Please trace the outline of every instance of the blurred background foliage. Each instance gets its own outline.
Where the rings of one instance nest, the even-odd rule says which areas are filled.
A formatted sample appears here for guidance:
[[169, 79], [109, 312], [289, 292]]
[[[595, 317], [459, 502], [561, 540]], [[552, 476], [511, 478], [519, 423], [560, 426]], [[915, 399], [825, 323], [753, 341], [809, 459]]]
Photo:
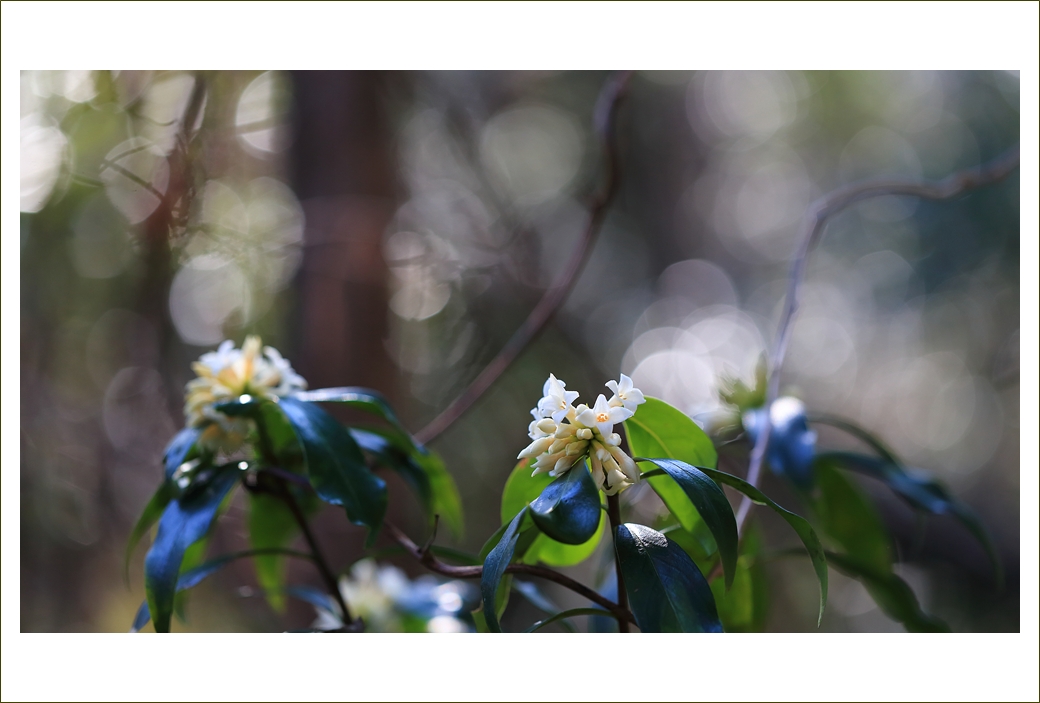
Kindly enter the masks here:
[[[387, 394], [414, 431], [436, 416], [498, 351], [560, 270], [578, 237], [601, 160], [589, 124], [604, 72], [365, 73], [30, 71], [21, 73], [21, 631], [126, 631], [143, 596], [138, 552], [128, 590], [119, 563], [129, 528], [159, 480], [161, 450], [182, 422], [182, 394], [192, 360], [222, 340], [256, 332], [282, 351], [312, 386], [367, 385]], [[621, 187], [587, 267], [554, 323], [470, 412], [434, 443], [459, 483], [469, 524], [458, 546], [475, 552], [499, 524], [499, 493], [526, 438], [528, 412], [550, 370], [591, 398], [601, 379], [628, 373], [642, 390], [679, 407], [708, 429], [719, 418], [721, 377], [752, 379], [755, 364], [773, 336], [800, 216], [814, 198], [849, 181], [881, 175], [936, 178], [994, 157], [1019, 140], [1018, 72], [638, 72], [620, 116]], [[952, 520], [933, 518], [922, 532], [911, 511], [875, 485], [866, 484], [897, 544], [900, 572], [925, 606], [959, 631], [1019, 630], [1019, 184], [1015, 176], [947, 203], [888, 197], [857, 205], [836, 218], [812, 259], [781, 387], [815, 412], [841, 414], [874, 431], [910, 463], [933, 472], [978, 512], [995, 537], [1009, 577], [1004, 594], [992, 591], [982, 549]], [[250, 631], [306, 627], [315, 614], [299, 604], [277, 617], [258, 594], [251, 566], [242, 561], [201, 586], [189, 609], [188, 629]], [[811, 571], [795, 560], [775, 560], [763, 568], [773, 601], [766, 627], [782, 631], [815, 629], [816, 590]], [[857, 583], [832, 571], [831, 603], [821, 628], [830, 631], [898, 630]], [[330, 511], [316, 521], [320, 539], [340, 565], [361, 557], [361, 532]], [[211, 554], [245, 547], [244, 509], [239, 495], [210, 545]], [[414, 501], [391, 478], [391, 517], [418, 535], [424, 529]], [[782, 550], [788, 534], [758, 513], [763, 543]], [[661, 508], [651, 490], [637, 492], [633, 505], [650, 519]], [[763, 488], [785, 505], [796, 499], [771, 475]], [[822, 447], [848, 447], [848, 439], [820, 428]], [[318, 583], [307, 566], [292, 565], [291, 582]], [[744, 473], [746, 456], [724, 455], [722, 469]], [[605, 565], [596, 557], [573, 571], [588, 580]], [[417, 565], [389, 558], [415, 577]], [[571, 594], [546, 589], [567, 607]]]

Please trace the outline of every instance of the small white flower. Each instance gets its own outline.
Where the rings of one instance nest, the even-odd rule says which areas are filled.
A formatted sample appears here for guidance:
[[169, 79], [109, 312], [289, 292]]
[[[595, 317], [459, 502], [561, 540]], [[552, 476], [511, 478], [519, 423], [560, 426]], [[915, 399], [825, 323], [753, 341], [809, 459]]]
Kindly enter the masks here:
[[613, 396], [608, 403], [615, 407], [622, 406], [634, 414], [638, 406], [646, 401], [642, 392], [634, 386], [631, 378], [624, 374], [620, 375], [620, 383], [612, 380], [604, 384], [613, 392]]
[[559, 423], [563, 421], [573, 409], [572, 402], [577, 399], [579, 394], [575, 391], [566, 391], [565, 383], [551, 374], [543, 386], [543, 397], [537, 405], [537, 410], [543, 418], [551, 417], [553, 421]]
[[610, 406], [604, 395], [600, 394], [593, 408], [586, 408], [577, 414], [576, 418], [579, 423], [588, 427], [595, 427], [603, 437], [609, 437], [613, 432], [613, 426], [631, 417], [635, 413], [621, 406]]

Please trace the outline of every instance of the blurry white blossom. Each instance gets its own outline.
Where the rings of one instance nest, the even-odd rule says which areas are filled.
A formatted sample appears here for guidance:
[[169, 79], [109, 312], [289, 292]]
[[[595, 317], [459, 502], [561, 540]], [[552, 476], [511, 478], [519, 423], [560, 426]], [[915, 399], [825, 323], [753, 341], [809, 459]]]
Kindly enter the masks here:
[[261, 339], [257, 336], [248, 336], [241, 349], [235, 348], [232, 340], [225, 340], [216, 351], [204, 354], [192, 367], [198, 377], [187, 383], [184, 413], [189, 426], [207, 426], [199, 441], [211, 448], [232, 452], [241, 446], [249, 429], [249, 421], [243, 418], [231, 418], [215, 410], [214, 404], [246, 395], [270, 399], [284, 396], [307, 387], [306, 381], [294, 371], [289, 362], [273, 347], [261, 347]]

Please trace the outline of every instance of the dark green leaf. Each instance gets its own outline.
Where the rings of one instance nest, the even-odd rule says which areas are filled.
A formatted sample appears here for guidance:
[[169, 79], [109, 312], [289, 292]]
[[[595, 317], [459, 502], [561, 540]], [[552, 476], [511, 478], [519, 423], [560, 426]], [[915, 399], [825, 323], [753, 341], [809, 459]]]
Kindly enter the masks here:
[[[311, 555], [291, 550], [265, 549], [263, 550], [248, 550], [222, 556], [185, 571], [178, 578], [176, 588], [177, 592], [181, 593], [197, 585], [207, 577], [219, 570], [231, 562], [240, 558], [266, 556], [276, 553], [287, 556], [294, 556], [298, 558], [311, 559]], [[147, 599], [141, 605], [136, 615], [130, 631], [131, 633], [140, 631], [151, 619]]]
[[383, 395], [374, 390], [361, 387], [338, 387], [298, 392], [291, 397], [298, 400], [309, 402], [329, 402], [351, 406], [375, 415], [389, 422], [407, 435], [406, 431], [388, 402]]
[[578, 616], [590, 616], [599, 617], [608, 616], [613, 617], [613, 614], [601, 608], [575, 608], [560, 612], [537, 622], [525, 631], [525, 633], [533, 633], [557, 621], [562, 621], [567, 618]]
[[197, 453], [197, 442], [202, 432], [202, 428], [192, 427], [187, 427], [178, 432], [167, 446], [164, 455], [164, 465], [166, 478], [170, 479], [175, 471], [185, 462], [193, 458]]
[[770, 507], [792, 527], [803, 543], [809, 555], [819, 583], [820, 591], [820, 607], [818, 619], [819, 624], [826, 605], [828, 585], [828, 574], [825, 554], [817, 534], [805, 519], [785, 509], [774, 502], [758, 489], [742, 479], [724, 472], [704, 467], [698, 467], [717, 482], [731, 486], [750, 498], [754, 503]]
[[370, 528], [366, 546], [371, 546], [381, 526], [387, 507], [387, 494], [385, 482], [371, 473], [357, 444], [346, 429], [316, 405], [293, 398], [285, 398], [280, 401], [280, 406], [291, 424], [303, 448], [307, 471], [317, 494], [326, 502], [344, 506], [349, 521]]
[[[539, 534], [523, 558], [526, 563], [542, 562], [550, 566], [569, 566], [582, 562], [593, 553], [601, 540], [604, 530], [605, 519], [600, 511], [597, 526], [592, 538], [579, 545], [564, 544], [544, 534]], [[520, 461], [510, 475], [503, 490], [501, 504], [501, 514], [503, 525], [507, 524], [515, 514], [539, 497], [554, 480], [546, 474], [532, 476], [527, 460]]]
[[461, 500], [455, 481], [438, 455], [432, 451], [415, 446], [410, 439], [393, 429], [375, 428], [348, 428], [351, 434], [362, 449], [377, 458], [380, 463], [396, 471], [413, 487], [432, 524], [433, 516], [439, 516], [442, 523], [446, 524], [456, 538], [461, 538], [464, 524]]
[[168, 632], [178, 578], [184, 554], [188, 547], [206, 535], [213, 519], [225, 498], [238, 479], [240, 472], [232, 468], [218, 472], [208, 483], [189, 496], [184, 496], [169, 503], [160, 519], [156, 538], [145, 560], [145, 582], [147, 596], [151, 612], [155, 615], [157, 632]]
[[738, 555], [738, 539], [736, 522], [731, 505], [720, 487], [707, 475], [695, 467], [677, 459], [657, 458], [646, 459], [660, 468], [680, 487], [695, 507], [714, 537], [723, 565], [727, 589], [732, 584]]
[[[265, 493], [249, 493], [248, 502], [248, 526], [250, 543], [254, 550], [269, 550], [286, 547], [296, 535], [299, 529], [293, 514], [284, 501], [273, 495]], [[258, 583], [265, 592], [268, 602], [276, 612], [283, 612], [285, 608], [284, 590], [286, 577], [286, 564], [284, 556], [276, 552], [257, 555], [254, 560]]]
[[552, 481], [530, 505], [530, 513], [535, 524], [543, 533], [560, 542], [577, 546], [589, 540], [598, 528], [602, 512], [600, 505], [599, 493], [585, 464], [581, 462], [581, 466], [575, 465], [564, 474]]
[[887, 445], [874, 435], [851, 421], [835, 415], [823, 414], [812, 414], [807, 418], [810, 423], [825, 424], [842, 430], [854, 436], [867, 444], [885, 460], [895, 464], [902, 463], [895, 455]]
[[615, 547], [632, 612], [640, 629], [644, 632], [722, 632], [722, 627], [710, 587], [694, 562], [680, 547], [668, 541], [664, 535], [646, 526], [628, 523], [617, 527], [615, 534]]
[[879, 515], [857, 486], [835, 469], [833, 462], [823, 457], [818, 457], [814, 463], [817, 491], [810, 499], [820, 529], [825, 539], [829, 538], [847, 557], [879, 573], [891, 572], [892, 554], [890, 537]]
[[[635, 415], [623, 424], [632, 455], [643, 457], [665, 457], [680, 460], [694, 466], [716, 466], [717, 454], [710, 439], [693, 420], [679, 410], [656, 398], [648, 397], [645, 403], [639, 406]], [[693, 531], [700, 517], [684, 491], [672, 480], [664, 476], [647, 479], [653, 489], [686, 530]]]
[[923, 472], [910, 470], [881, 458], [850, 452], [828, 452], [820, 455], [823, 459], [848, 468], [883, 482], [915, 508], [934, 514], [950, 514], [959, 520], [983, 546], [990, 560], [998, 589], [1003, 588], [1003, 567], [990, 536], [971, 509], [953, 497], [943, 485]]
[[925, 613], [921, 610], [912, 589], [898, 576], [890, 572], [877, 571], [845, 555], [827, 552], [828, 562], [847, 575], [861, 581], [882, 611], [895, 620], [903, 624], [909, 632], [950, 632], [949, 628], [944, 622]]
[[485, 559], [481, 579], [481, 589], [484, 619], [490, 632], [501, 632], [496, 605], [496, 596], [502, 579], [509, 564], [513, 559], [520, 533], [521, 524], [528, 515], [528, 508], [524, 507], [505, 527], [497, 544], [490, 551]]
[[124, 579], [129, 585], [129, 564], [134, 550], [142, 537], [158, 520], [169, 502], [173, 497], [175, 492], [169, 482], [164, 481], [145, 507], [133, 528], [127, 543], [124, 558]]

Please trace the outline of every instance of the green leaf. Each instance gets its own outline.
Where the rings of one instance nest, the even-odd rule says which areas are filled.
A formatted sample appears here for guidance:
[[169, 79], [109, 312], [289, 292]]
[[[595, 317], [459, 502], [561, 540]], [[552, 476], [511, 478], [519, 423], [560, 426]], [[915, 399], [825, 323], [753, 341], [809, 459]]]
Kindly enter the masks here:
[[736, 522], [731, 505], [720, 487], [706, 474], [695, 467], [677, 459], [657, 458], [646, 459], [668, 475], [683, 491], [697, 510], [714, 537], [723, 565], [727, 589], [732, 585], [738, 554], [738, 538]]
[[388, 499], [385, 482], [369, 471], [360, 449], [349, 432], [335, 420], [316, 405], [290, 397], [282, 399], [279, 404], [292, 426], [303, 448], [307, 471], [315, 491], [326, 502], [343, 506], [351, 522], [369, 527], [369, 532], [365, 547], [370, 547], [375, 540], [386, 512]]
[[769, 506], [792, 527], [803, 543], [808, 553], [819, 583], [820, 593], [820, 605], [818, 623], [822, 620], [822, 615], [826, 605], [828, 585], [828, 575], [826, 557], [818, 536], [811, 526], [805, 519], [775, 503], [758, 489], [742, 479], [724, 472], [704, 467], [698, 467], [717, 482], [731, 486], [750, 498], [755, 504]]
[[127, 543], [124, 556], [124, 579], [129, 585], [129, 565], [134, 550], [142, 537], [159, 519], [168, 504], [173, 497], [175, 492], [169, 482], [164, 480], [143, 510], [132, 530]]
[[275, 496], [265, 493], [248, 493], [248, 515], [247, 522], [251, 547], [260, 554], [254, 560], [258, 583], [265, 592], [268, 602], [275, 611], [280, 613], [284, 611], [286, 602], [284, 591], [286, 581], [287, 569], [284, 555], [276, 551], [263, 551], [286, 547], [296, 535], [299, 529], [293, 514], [284, 501]]
[[722, 628], [711, 589], [696, 565], [686, 553], [662, 534], [646, 526], [628, 523], [617, 527], [615, 534], [615, 547], [632, 612], [641, 631], [646, 632], [721, 632]]
[[411, 485], [431, 522], [436, 514], [457, 539], [462, 537], [464, 522], [461, 499], [455, 482], [439, 455], [432, 451], [413, 444], [410, 439], [393, 429], [375, 428], [352, 428], [348, 430], [362, 449], [374, 456], [382, 464], [396, 471]]
[[238, 480], [239, 472], [232, 467], [218, 472], [204, 486], [200, 486], [190, 494], [171, 501], [160, 519], [156, 538], [145, 560], [145, 584], [150, 610], [155, 615], [156, 632], [168, 632], [177, 584], [184, 555], [188, 547], [205, 536], [224, 499]]
[[[723, 587], [723, 582], [718, 579], [711, 581], [712, 591], [715, 597], [719, 615], [726, 632], [760, 632], [764, 631], [769, 595], [765, 580], [766, 575], [760, 555], [761, 547], [756, 531], [749, 526], [745, 533], [743, 544], [743, 552], [737, 562], [733, 584], [728, 590]], [[668, 533], [669, 539], [673, 539], [673, 533]]]
[[[632, 455], [636, 457], [665, 457], [680, 460], [694, 466], [717, 466], [717, 454], [709, 437], [685, 414], [661, 400], [648, 396], [645, 403], [640, 405], [635, 415], [623, 424]], [[684, 491], [672, 480], [663, 475], [647, 479], [651, 486], [685, 529], [692, 532], [700, 518], [694, 506]]]
[[589, 540], [598, 528], [602, 513], [598, 490], [585, 463], [581, 462], [581, 466], [573, 466], [563, 475], [552, 481], [530, 505], [530, 514], [535, 524], [544, 534], [564, 544], [579, 545]]
[[583, 608], [576, 608], [556, 613], [548, 618], [538, 621], [525, 631], [525, 633], [533, 633], [555, 622], [563, 620], [567, 618], [579, 616], [588, 616], [601, 617], [606, 616], [615, 618], [614, 614], [601, 608], [595, 608], [585, 607]]
[[166, 478], [169, 479], [173, 474], [183, 463], [196, 457], [199, 453], [197, 442], [202, 433], [202, 428], [194, 427], [186, 427], [178, 432], [166, 447], [164, 454], [164, 466]]
[[377, 391], [361, 387], [338, 387], [298, 392], [291, 396], [300, 401], [315, 403], [320, 402], [329, 402], [351, 406], [375, 415], [387, 421], [397, 428], [407, 436], [408, 432], [403, 426], [385, 397]]
[[892, 570], [892, 553], [890, 537], [879, 515], [858, 487], [836, 469], [833, 462], [824, 457], [817, 457], [813, 469], [816, 477], [817, 493], [809, 499], [822, 534], [841, 549], [846, 558], [857, 562], [877, 573], [886, 573]]
[[912, 590], [900, 577], [891, 572], [877, 571], [846, 555], [827, 552], [828, 562], [847, 575], [862, 582], [880, 609], [890, 617], [899, 622], [910, 632], [950, 632], [949, 627], [942, 621], [922, 611]]
[[[572, 545], [559, 542], [544, 534], [538, 534], [522, 560], [531, 564], [541, 562], [550, 566], [569, 566], [582, 562], [594, 552], [602, 538], [606, 521], [601, 512], [596, 530], [591, 539], [579, 545]], [[500, 514], [504, 526], [521, 510], [539, 497], [542, 493], [554, 480], [546, 474], [531, 476], [528, 459], [519, 462], [508, 478], [502, 494]]]
[[830, 461], [883, 482], [915, 508], [934, 514], [950, 514], [960, 521], [979, 542], [985, 550], [991, 563], [998, 590], [1003, 588], [1003, 567], [990, 536], [974, 513], [968, 506], [954, 498], [944, 486], [930, 476], [919, 470], [914, 471], [880, 458], [849, 452], [827, 452], [820, 455], [825, 461]]
[[507, 567], [513, 559], [518, 543], [522, 524], [527, 517], [529, 509], [525, 506], [503, 529], [498, 543], [489, 551], [484, 561], [481, 579], [481, 589], [484, 619], [490, 632], [501, 632], [496, 596]]
[[813, 414], [806, 417], [810, 423], [825, 424], [842, 430], [866, 443], [881, 457], [887, 461], [896, 464], [902, 463], [887, 445], [876, 436], [849, 420], [835, 415], [825, 414]]
[[[176, 590], [180, 594], [197, 585], [207, 577], [237, 559], [253, 556], [263, 556], [275, 553], [311, 560], [311, 555], [293, 550], [276, 549], [278, 550], [264, 549], [266, 550], [248, 550], [225, 555], [214, 559], [182, 572], [177, 581]], [[150, 621], [151, 617], [147, 599], [140, 606], [130, 630], [131, 633], [138, 632]]]

